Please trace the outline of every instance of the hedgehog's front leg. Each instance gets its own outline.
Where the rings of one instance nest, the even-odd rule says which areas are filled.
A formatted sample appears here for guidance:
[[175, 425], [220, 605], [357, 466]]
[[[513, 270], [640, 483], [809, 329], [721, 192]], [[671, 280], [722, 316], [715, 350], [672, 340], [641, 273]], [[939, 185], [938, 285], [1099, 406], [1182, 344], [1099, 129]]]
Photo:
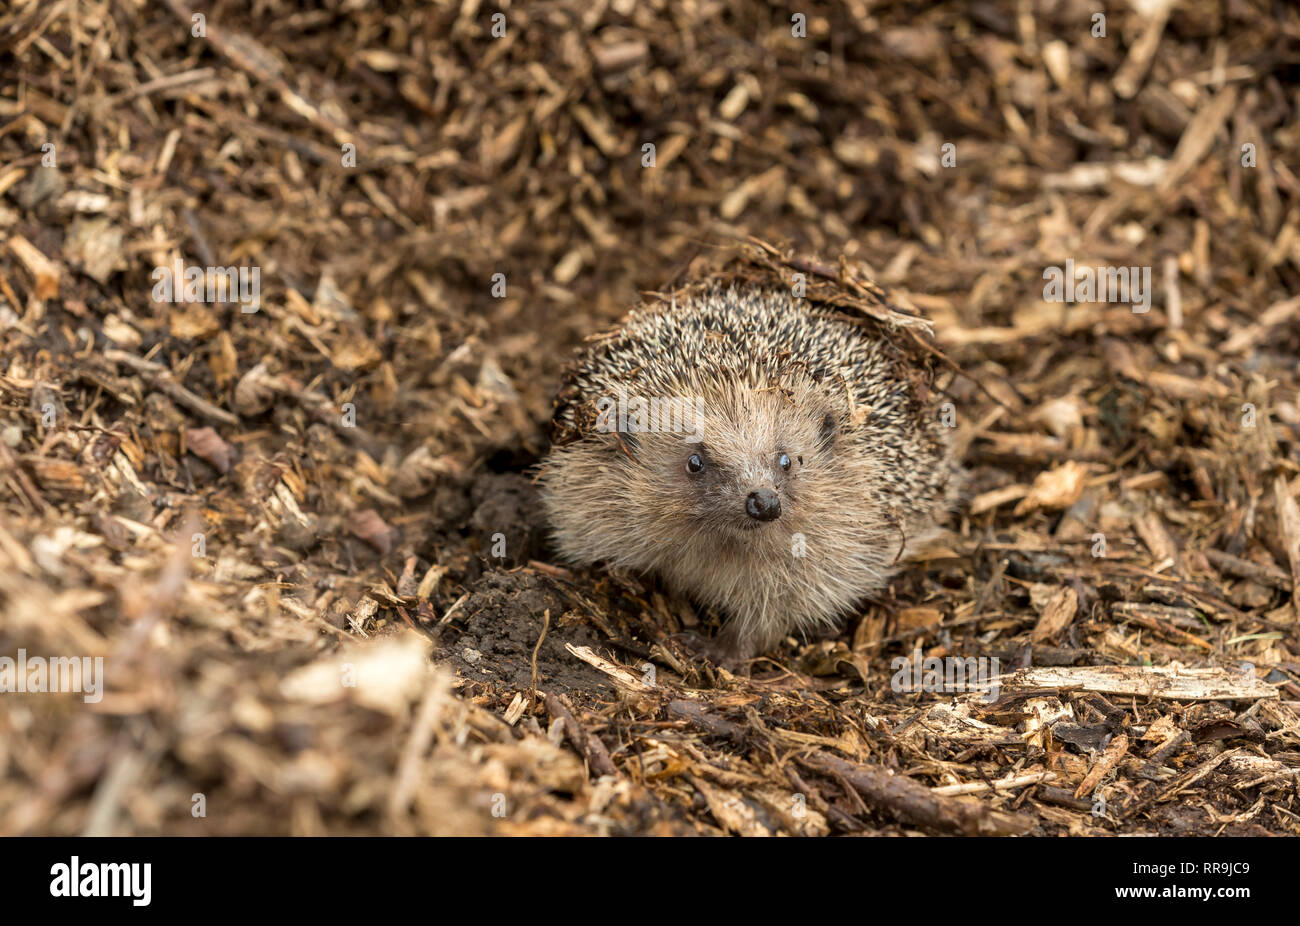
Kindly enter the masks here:
[[757, 651], [756, 647], [738, 631], [734, 620], [728, 620], [725, 626], [717, 635], [709, 637], [693, 631], [685, 631], [674, 636], [696, 655], [701, 656], [711, 663], [734, 674], [746, 671], [749, 663], [754, 657]]

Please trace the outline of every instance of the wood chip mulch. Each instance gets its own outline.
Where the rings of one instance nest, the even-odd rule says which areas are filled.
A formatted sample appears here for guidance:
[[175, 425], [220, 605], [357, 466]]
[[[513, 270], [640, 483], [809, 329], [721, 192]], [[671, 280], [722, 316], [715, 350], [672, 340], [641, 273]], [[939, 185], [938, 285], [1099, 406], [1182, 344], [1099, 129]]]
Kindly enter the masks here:
[[[787, 9], [756, 3], [553, 2], [513, 5], [222, 0], [197, 13], [180, 0], [11, 0], [0, 9], [0, 657], [103, 657], [103, 696], [0, 692], [0, 834], [1300, 834], [1300, 95], [1300, 9], [1281, 3], [1107, 5], [1105, 36], [1094, 36], [1093, 3], [841, 3], [809, 9], [802, 36]], [[681, 642], [715, 620], [643, 577], [565, 568], [548, 550], [531, 480], [565, 357], [641, 299], [672, 292], [738, 249], [788, 282], [796, 272], [933, 354], [973, 486], [950, 531], [830, 640], [788, 642], [738, 675], [708, 665]], [[1149, 305], [1045, 301], [1044, 268], [1150, 267]], [[160, 301], [157, 271], [176, 266], [259, 268], [260, 300]], [[996, 691], [937, 691], [897, 665], [912, 656], [998, 661]]]

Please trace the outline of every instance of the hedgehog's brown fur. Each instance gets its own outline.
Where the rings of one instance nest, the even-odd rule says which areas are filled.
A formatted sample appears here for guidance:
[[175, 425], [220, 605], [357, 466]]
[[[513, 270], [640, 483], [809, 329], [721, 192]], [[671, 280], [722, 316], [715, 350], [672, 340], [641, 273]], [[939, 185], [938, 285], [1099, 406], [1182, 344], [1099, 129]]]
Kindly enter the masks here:
[[[555, 541], [564, 559], [577, 564], [604, 563], [662, 576], [668, 584], [729, 616], [722, 639], [729, 656], [742, 659], [790, 634], [828, 628], [849, 608], [884, 585], [902, 555], [932, 534], [957, 495], [959, 471], [948, 452], [949, 430], [923, 396], [916, 369], [862, 327], [824, 310], [809, 310], [781, 289], [746, 285], [704, 289], [667, 308], [643, 308], [631, 314], [617, 333], [582, 351], [560, 396], [555, 418], [556, 443], [541, 468], [542, 494]], [[701, 399], [701, 443], [690, 443], [688, 433], [611, 432], [598, 427], [597, 402], [621, 393], [629, 397]], [[782, 512], [775, 520], [759, 521], [746, 514], [746, 499], [760, 488], [776, 492]], [[686, 462], [697, 452], [705, 469], [693, 475]], [[787, 472], [778, 463], [783, 452], [791, 464]]]

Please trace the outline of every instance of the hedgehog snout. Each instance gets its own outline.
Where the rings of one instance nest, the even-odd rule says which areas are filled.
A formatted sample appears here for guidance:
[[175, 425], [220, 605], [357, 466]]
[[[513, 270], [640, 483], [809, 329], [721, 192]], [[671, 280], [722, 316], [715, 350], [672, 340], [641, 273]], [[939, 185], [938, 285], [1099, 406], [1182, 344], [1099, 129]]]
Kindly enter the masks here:
[[780, 499], [776, 493], [770, 489], [762, 488], [750, 493], [747, 497], [745, 507], [748, 516], [758, 521], [773, 521], [780, 517], [781, 513]]

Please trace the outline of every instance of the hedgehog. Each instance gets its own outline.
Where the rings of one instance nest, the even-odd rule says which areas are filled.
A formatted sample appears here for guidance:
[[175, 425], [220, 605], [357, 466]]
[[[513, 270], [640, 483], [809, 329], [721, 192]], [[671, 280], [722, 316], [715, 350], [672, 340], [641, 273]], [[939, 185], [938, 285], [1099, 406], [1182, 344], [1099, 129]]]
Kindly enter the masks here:
[[960, 492], [961, 474], [923, 368], [890, 346], [880, 330], [767, 284], [704, 283], [667, 305], [644, 305], [629, 313], [616, 332], [587, 344], [570, 366], [554, 408], [552, 447], [542, 463], [538, 482], [554, 545], [565, 562], [582, 566], [600, 563], [648, 575], [725, 617], [721, 633], [702, 650], [720, 664], [739, 665], [791, 635], [810, 636], [835, 629], [846, 613], [881, 590], [905, 556], [936, 534]]

